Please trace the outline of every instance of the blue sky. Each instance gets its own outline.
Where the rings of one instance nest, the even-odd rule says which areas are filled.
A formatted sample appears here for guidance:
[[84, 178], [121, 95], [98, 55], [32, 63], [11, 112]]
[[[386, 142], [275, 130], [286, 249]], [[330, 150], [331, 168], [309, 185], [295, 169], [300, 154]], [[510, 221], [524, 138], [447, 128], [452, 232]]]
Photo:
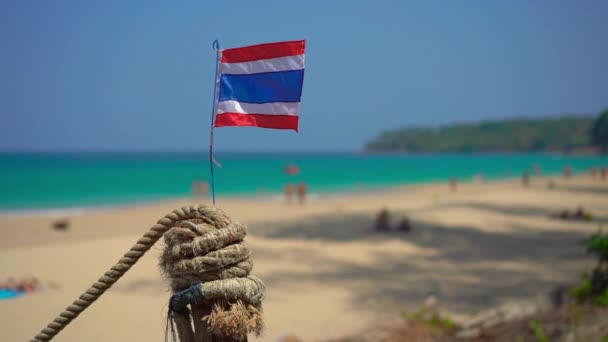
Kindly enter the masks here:
[[217, 37], [224, 48], [283, 40], [307, 39], [306, 71], [299, 133], [255, 128], [222, 128], [215, 131], [217, 150], [356, 150], [382, 130], [410, 125], [439, 125], [454, 122], [517, 116], [542, 116], [569, 113], [597, 113], [608, 106], [608, 1], [599, 1], [241, 1], [0, 1], [0, 151], [157, 151], [206, 150], [208, 141], [215, 57], [210, 44]]

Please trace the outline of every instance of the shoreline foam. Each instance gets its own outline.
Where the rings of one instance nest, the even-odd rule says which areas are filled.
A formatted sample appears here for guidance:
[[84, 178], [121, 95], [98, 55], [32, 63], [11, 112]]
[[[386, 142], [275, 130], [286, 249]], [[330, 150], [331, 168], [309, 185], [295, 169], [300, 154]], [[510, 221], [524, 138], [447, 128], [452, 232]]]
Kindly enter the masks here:
[[[20, 208], [0, 209], [0, 217], [20, 217], [41, 216], [56, 217], [82, 215], [89, 213], [109, 211], [120, 209], [139, 208], [168, 202], [198, 200], [207, 201], [211, 200], [211, 195], [205, 197], [187, 196], [169, 196], [157, 199], [121, 202], [115, 203], [52, 207], [45, 207], [37, 209], [29, 208]], [[448, 184], [449, 180], [444, 181], [428, 181], [370, 186], [353, 186], [348, 189], [320, 191], [308, 193], [307, 199], [311, 201], [360, 195], [370, 195], [397, 192], [407, 188], [417, 188], [421, 187]], [[280, 192], [269, 192], [265, 193], [255, 193], [229, 194], [223, 195], [216, 193], [216, 199], [246, 201], [263, 201], [280, 202], [284, 200], [284, 194]], [[482, 183], [493, 184], [518, 180], [518, 177], [504, 176], [484, 179]], [[460, 184], [474, 184], [480, 182], [474, 178], [470, 179], [460, 180]], [[556, 173], [539, 176], [548, 179], [557, 175]]]

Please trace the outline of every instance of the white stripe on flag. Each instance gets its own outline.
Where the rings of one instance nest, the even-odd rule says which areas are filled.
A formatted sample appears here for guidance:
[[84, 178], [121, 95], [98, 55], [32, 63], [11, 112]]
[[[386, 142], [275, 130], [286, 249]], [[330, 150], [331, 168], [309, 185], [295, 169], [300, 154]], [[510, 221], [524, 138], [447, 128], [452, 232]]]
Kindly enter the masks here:
[[267, 72], [272, 72], [294, 70], [304, 69], [304, 55], [294, 55], [296, 56], [291, 56], [259, 60], [250, 62], [228, 63], [220, 63], [220, 74], [247, 74]]
[[224, 101], [217, 103], [217, 114], [228, 113], [257, 114], [282, 115], [297, 115], [299, 107], [299, 102], [289, 103], [284, 103], [280, 102], [259, 104], [251, 103], [245, 103], [231, 100], [229, 101]]

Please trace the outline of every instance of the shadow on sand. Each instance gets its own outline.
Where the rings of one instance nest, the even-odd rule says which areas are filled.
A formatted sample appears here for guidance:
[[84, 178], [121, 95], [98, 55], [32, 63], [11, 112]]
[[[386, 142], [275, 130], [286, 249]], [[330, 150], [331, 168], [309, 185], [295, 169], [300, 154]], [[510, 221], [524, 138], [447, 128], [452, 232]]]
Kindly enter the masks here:
[[[600, 187], [593, 185], [579, 185], [559, 184], [555, 190], [562, 191], [591, 194], [598, 195], [608, 195], [608, 187], [604, 186]], [[602, 183], [605, 184], [607, 183]]]
[[[436, 210], [439, 208], [470, 208], [477, 209], [497, 214], [511, 216], [509, 215], [533, 217], [548, 218], [553, 214], [558, 213], [565, 208], [558, 207], [551, 209], [535, 206], [525, 205], [521, 206], [515, 205], [504, 205], [493, 203], [471, 202], [461, 202], [442, 204], [432, 207], [425, 208], [417, 211], [411, 211], [411, 213], [422, 213], [426, 211]], [[595, 215], [591, 221], [570, 221], [573, 222], [581, 222], [593, 225], [602, 224], [608, 224], [608, 217]], [[572, 211], [578, 209], [577, 206], [566, 208]]]
[[514, 298], [530, 297], [550, 290], [576, 279], [589, 261], [581, 242], [585, 236], [582, 232], [565, 232], [531, 231], [525, 227], [512, 226], [508, 233], [482, 231], [474, 227], [454, 226], [449, 227], [418, 221], [413, 222], [414, 229], [411, 233], [393, 232], [382, 233], [372, 230], [373, 215], [354, 214], [350, 215], [319, 217], [287, 225], [257, 225], [250, 227], [251, 234], [272, 239], [318, 240], [333, 243], [398, 240], [434, 252], [429, 255], [415, 255], [408, 257], [375, 251], [372, 263], [365, 264], [350, 262], [348, 256], [341, 258], [328, 258], [321, 251], [313, 249], [284, 251], [280, 252], [256, 249], [255, 258], [288, 258], [297, 262], [309, 264], [314, 271], [301, 272], [293, 271], [277, 271], [264, 275], [264, 280], [270, 287], [274, 283], [293, 283], [312, 282], [345, 288], [358, 305], [378, 306], [378, 309], [411, 309], [421, 304], [426, 296], [433, 295], [439, 299], [442, 307], [454, 312], [469, 314]]
[[[249, 235], [272, 240], [299, 241], [317, 241], [322, 244], [294, 244], [289, 248], [265, 247], [263, 243], [255, 247], [253, 255], [254, 262], [270, 265], [279, 259], [303, 266], [290, 269], [272, 269], [259, 275], [270, 288], [293, 288], [297, 291], [313, 291], [319, 284], [341, 290], [352, 296], [353, 306], [367, 306], [381, 312], [393, 312], [418, 307], [430, 294], [437, 297], [441, 307], [455, 313], [471, 314], [513, 299], [529, 298], [539, 294], [545, 294], [555, 287], [573, 283], [594, 260], [585, 253], [582, 243], [587, 233], [574, 227], [568, 232], [515, 225], [503, 226], [501, 231], [482, 230], [475, 226], [443, 225], [417, 220], [410, 220], [414, 230], [408, 233], [396, 231], [379, 232], [372, 229], [374, 218], [372, 214], [341, 214], [316, 216], [288, 223], [256, 223], [249, 225]], [[469, 207], [506, 215], [547, 217], [547, 210], [539, 207], [510, 206], [474, 202], [434, 205], [433, 210], [457, 206]], [[397, 246], [388, 251], [381, 248], [360, 247], [368, 254], [364, 262], [345, 253], [359, 253], [356, 249], [343, 247], [356, 242], [396, 242], [403, 243], [404, 250], [413, 247], [425, 252], [400, 253]], [[135, 279], [117, 286], [118, 291], [147, 291], [155, 295], [167, 291], [165, 286], [149, 279]], [[393, 226], [403, 212], [391, 212]], [[409, 212], [419, 216], [430, 208]], [[327, 253], [323, 248], [333, 248], [333, 253]]]

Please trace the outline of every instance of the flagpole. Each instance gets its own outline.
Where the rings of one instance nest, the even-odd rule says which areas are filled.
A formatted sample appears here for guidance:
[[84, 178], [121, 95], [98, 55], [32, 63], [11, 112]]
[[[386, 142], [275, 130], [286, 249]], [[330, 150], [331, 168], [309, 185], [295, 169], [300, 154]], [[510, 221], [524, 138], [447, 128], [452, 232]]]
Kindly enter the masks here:
[[218, 97], [217, 93], [219, 80], [218, 78], [220, 58], [220, 49], [219, 42], [216, 38], [212, 45], [213, 48], [216, 52], [216, 69], [215, 73], [214, 94], [212, 104], [211, 122], [210, 133], [209, 155], [209, 159], [211, 180], [211, 184], [212, 198], [213, 204], [215, 207], [215, 190], [214, 167], [213, 168], [214, 160], [213, 154], [214, 132], [214, 122], [216, 111], [216, 106]]

